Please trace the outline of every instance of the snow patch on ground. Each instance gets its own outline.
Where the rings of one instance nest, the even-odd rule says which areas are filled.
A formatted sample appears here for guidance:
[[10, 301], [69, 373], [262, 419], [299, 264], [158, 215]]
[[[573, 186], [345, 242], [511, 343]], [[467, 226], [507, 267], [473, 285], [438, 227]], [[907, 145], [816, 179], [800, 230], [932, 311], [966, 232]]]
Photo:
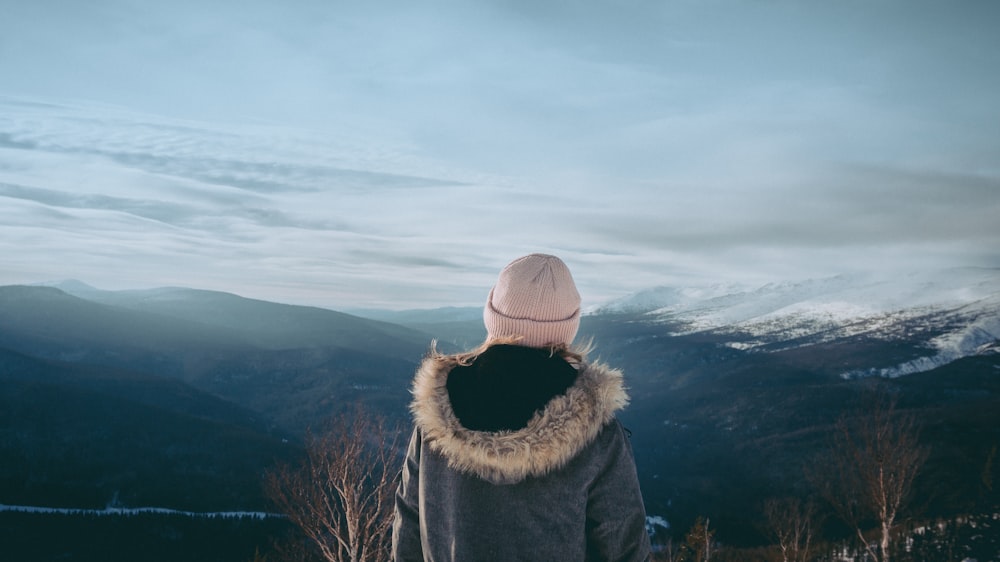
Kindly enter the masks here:
[[668, 521], [661, 516], [657, 515], [646, 516], [645, 522], [645, 526], [647, 534], [655, 543], [658, 536], [662, 534], [667, 534], [671, 527]]

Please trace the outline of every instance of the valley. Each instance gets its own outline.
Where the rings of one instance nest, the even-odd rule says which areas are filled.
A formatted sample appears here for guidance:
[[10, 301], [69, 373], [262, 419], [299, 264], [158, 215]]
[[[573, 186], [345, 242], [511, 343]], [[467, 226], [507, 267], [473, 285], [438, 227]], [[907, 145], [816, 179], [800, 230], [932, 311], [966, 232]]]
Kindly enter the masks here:
[[[917, 417], [929, 456], [914, 485], [910, 516], [913, 521], [981, 514], [997, 508], [995, 451], [1000, 441], [1000, 274], [994, 269], [915, 278], [897, 285], [845, 277], [755, 288], [657, 289], [590, 310], [583, 316], [579, 341], [594, 341], [591, 358], [624, 369], [632, 401], [621, 417], [630, 432], [648, 513], [665, 521], [676, 539], [699, 517], [710, 517], [721, 543], [744, 548], [761, 547], [770, 540], [760, 523], [762, 503], [770, 497], [815, 495], [806, 474], [830, 460], [832, 431], [839, 418], [858, 409], [866, 390], [875, 385], [896, 398], [899, 409]], [[126, 507], [157, 506], [180, 511], [269, 511], [259, 481], [266, 469], [300, 455], [303, 434], [357, 403], [406, 427], [410, 376], [434, 340], [445, 351], [471, 348], [485, 335], [478, 309], [370, 313], [371, 318], [321, 309], [255, 301], [228, 294], [180, 288], [109, 292], [72, 282], [63, 286], [6, 286], [0, 294], [0, 504], [101, 510], [115, 497]], [[828, 516], [825, 531], [829, 537], [845, 536], [845, 529]]]

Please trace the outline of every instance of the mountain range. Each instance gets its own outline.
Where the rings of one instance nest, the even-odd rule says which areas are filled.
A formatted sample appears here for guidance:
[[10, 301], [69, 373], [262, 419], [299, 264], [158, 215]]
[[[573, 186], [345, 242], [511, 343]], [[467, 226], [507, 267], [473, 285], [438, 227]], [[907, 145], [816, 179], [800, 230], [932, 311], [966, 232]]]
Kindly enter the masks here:
[[[862, 335], [885, 340], [898, 340], [931, 335], [924, 343], [936, 352], [915, 363], [885, 367], [871, 374], [898, 376], [927, 370], [978, 352], [1000, 339], [1000, 274], [997, 270], [965, 268], [941, 272], [914, 274], [896, 279], [879, 279], [863, 275], [835, 277], [798, 283], [770, 284], [750, 290], [729, 286], [718, 286], [692, 289], [656, 288], [599, 307], [596, 313], [637, 312], [646, 314], [651, 321], [676, 326], [674, 335], [708, 332], [726, 335], [728, 347], [751, 351], [775, 351], [836, 341]], [[844, 373], [845, 377], [863, 375], [863, 373]], [[911, 333], [912, 329], [923, 330], [922, 334]]]
[[[751, 545], [764, 541], [759, 526], [761, 501], [773, 495], [809, 495], [802, 472], [829, 453], [830, 431], [837, 419], [857, 406], [865, 388], [877, 381], [922, 421], [921, 437], [933, 451], [915, 487], [922, 516], [945, 516], [1000, 503], [990, 484], [998, 471], [991, 461], [1000, 436], [1000, 269], [961, 269], [880, 279], [866, 274], [756, 286], [657, 287], [586, 310], [578, 341], [593, 341], [592, 358], [623, 368], [633, 401], [621, 417], [630, 431], [648, 511], [682, 531], [699, 515], [710, 516], [724, 542]], [[303, 433], [357, 402], [406, 426], [410, 376], [434, 340], [445, 351], [469, 349], [485, 337], [479, 308], [413, 311], [336, 311], [253, 300], [226, 293], [179, 288], [105, 292], [75, 281], [52, 285], [0, 287], [0, 468], [0, 503], [58, 505], [60, 501], [94, 504], [115, 493], [132, 506], [150, 502], [172, 508], [257, 509], [262, 499], [251, 481], [272, 463], [295, 456]], [[156, 466], [171, 477], [151, 487]]]

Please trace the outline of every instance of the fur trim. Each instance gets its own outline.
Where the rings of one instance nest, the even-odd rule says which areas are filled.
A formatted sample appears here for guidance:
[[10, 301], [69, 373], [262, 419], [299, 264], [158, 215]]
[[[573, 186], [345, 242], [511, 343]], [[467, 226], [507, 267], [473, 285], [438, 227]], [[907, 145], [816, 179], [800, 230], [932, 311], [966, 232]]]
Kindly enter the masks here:
[[541, 476], [564, 466], [595, 438], [600, 431], [628, 402], [622, 372], [601, 364], [586, 364], [581, 367], [576, 381], [565, 394], [552, 399], [544, 409], [536, 413], [525, 428], [516, 431], [486, 432], [469, 430], [462, 426], [452, 410], [446, 385], [448, 374], [458, 363], [454, 357], [434, 355], [425, 359], [416, 373], [412, 390], [414, 397], [411, 408], [417, 426], [432, 449], [445, 457], [451, 467], [459, 471], [475, 475], [494, 483], [516, 483], [530, 476]]

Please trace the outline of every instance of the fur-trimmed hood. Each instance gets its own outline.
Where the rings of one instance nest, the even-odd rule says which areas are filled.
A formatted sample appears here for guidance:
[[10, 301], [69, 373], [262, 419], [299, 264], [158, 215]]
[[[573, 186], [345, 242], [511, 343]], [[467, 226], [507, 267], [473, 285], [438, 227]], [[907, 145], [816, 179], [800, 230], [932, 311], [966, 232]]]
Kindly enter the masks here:
[[575, 381], [565, 392], [556, 396], [532, 416], [525, 427], [508, 431], [474, 431], [463, 426], [453, 409], [447, 387], [449, 373], [460, 365], [457, 357], [434, 354], [423, 361], [416, 374], [412, 390], [414, 397], [411, 407], [417, 427], [430, 447], [445, 457], [452, 468], [498, 484], [518, 483], [528, 477], [542, 476], [564, 466], [592, 441], [617, 412], [628, 404], [622, 372], [598, 363], [581, 365]]

